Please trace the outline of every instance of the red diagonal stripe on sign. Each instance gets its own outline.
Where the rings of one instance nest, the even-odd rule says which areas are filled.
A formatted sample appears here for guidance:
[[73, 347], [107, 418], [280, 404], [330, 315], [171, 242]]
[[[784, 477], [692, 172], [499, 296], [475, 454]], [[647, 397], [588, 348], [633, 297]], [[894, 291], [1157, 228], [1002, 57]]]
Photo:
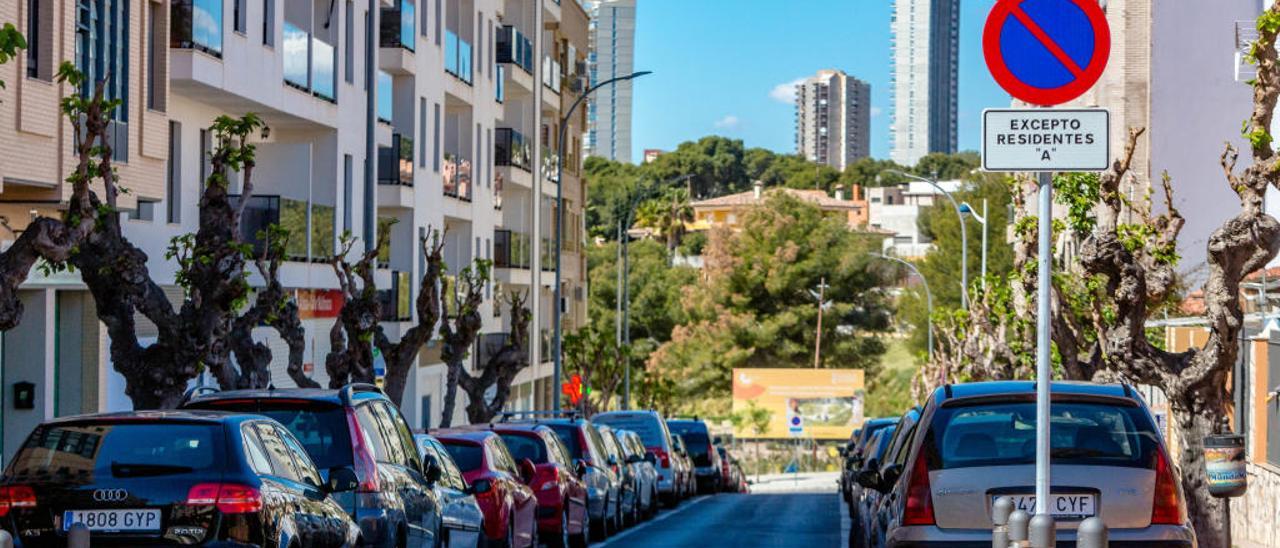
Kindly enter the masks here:
[[1011, 12], [1046, 49], [1076, 77], [1080, 77], [1083, 71], [1067, 53], [1029, 16], [1019, 6], [1012, 7]]

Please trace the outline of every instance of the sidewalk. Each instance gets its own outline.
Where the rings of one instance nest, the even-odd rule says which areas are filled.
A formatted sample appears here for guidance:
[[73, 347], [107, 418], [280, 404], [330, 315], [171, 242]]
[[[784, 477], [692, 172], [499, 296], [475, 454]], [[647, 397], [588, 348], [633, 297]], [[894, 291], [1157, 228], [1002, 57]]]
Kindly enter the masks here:
[[749, 476], [754, 482], [750, 487], [751, 493], [769, 493], [773, 494], [790, 493], [837, 493], [840, 472], [819, 472], [817, 473], [780, 474], [772, 474], [762, 475], [758, 481], [753, 476]]

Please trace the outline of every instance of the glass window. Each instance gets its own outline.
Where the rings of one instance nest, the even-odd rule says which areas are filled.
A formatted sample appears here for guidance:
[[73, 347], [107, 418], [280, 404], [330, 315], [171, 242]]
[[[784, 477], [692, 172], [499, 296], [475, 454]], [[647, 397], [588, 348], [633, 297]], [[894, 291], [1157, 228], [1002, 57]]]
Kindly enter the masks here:
[[301, 481], [302, 477], [298, 470], [289, 450], [285, 445], [281, 437], [275, 427], [267, 423], [254, 423], [253, 428], [262, 442], [267, 457], [276, 476], [291, 481]]
[[325, 470], [335, 467], [352, 465], [353, 457], [350, 441], [350, 435], [344, 409], [334, 406], [321, 406], [289, 407], [282, 405], [274, 407], [260, 407], [249, 409], [240, 409], [269, 417], [284, 425], [302, 445], [316, 466]]
[[441, 457], [439, 463], [443, 469], [442, 479], [446, 481], [447, 485], [455, 489], [464, 489], [466, 485], [465, 480], [461, 472], [451, 456], [439, 442], [433, 440], [431, 443]]
[[148, 477], [196, 474], [215, 474], [222, 469], [222, 426], [215, 424], [166, 423], [130, 423], [124, 424], [96, 423], [72, 424], [37, 427], [13, 459], [7, 474], [10, 478], [23, 481], [88, 478], [96, 475], [106, 477]]
[[461, 470], [468, 472], [479, 469], [483, 466], [483, 451], [482, 447], [468, 442], [445, 440], [442, 443], [446, 451]]
[[392, 406], [384, 402], [381, 405], [388, 421], [392, 424], [394, 430], [398, 437], [404, 458], [404, 464], [411, 467], [416, 470], [421, 470], [420, 460], [416, 451], [408, 450], [414, 446], [413, 435], [407, 424], [399, 412]]
[[490, 439], [489, 449], [494, 458], [495, 468], [507, 472], [515, 477], [519, 477], [518, 468], [515, 463], [515, 460], [504, 444], [496, 440]]
[[275, 473], [271, 468], [269, 459], [266, 457], [265, 452], [256, 434], [250, 425], [246, 424], [242, 429], [242, 434], [243, 442], [247, 459], [252, 469], [257, 473], [263, 475], [271, 475]]
[[641, 413], [611, 413], [594, 417], [592, 422], [608, 425], [614, 428], [629, 430], [638, 434], [646, 447], [663, 447], [667, 445], [664, 441], [665, 433], [661, 426], [660, 421], [649, 414]]
[[605, 445], [599, 432], [593, 427], [587, 427], [587, 442], [590, 452], [589, 462], [596, 465], [602, 465], [607, 458], [606, 453]]
[[277, 428], [279, 434], [290, 454], [301, 481], [319, 488], [322, 484], [320, 475], [312, 461], [298, 442], [288, 431]]
[[571, 424], [554, 424], [550, 426], [568, 450], [571, 456], [574, 460], [583, 458], [583, 450], [578, 441], [578, 427]]
[[537, 464], [547, 463], [548, 457], [541, 439], [536, 433], [532, 435], [518, 434], [499, 434], [513, 458], [518, 461], [526, 458]]
[[[1035, 407], [1033, 402], [989, 404], [939, 409], [931, 425], [930, 436], [925, 440], [933, 457], [929, 460], [932, 469], [946, 469], [976, 466], [992, 466], [1033, 463], [1035, 458]], [[1159, 446], [1159, 434], [1144, 410], [1138, 407], [1126, 407], [1096, 403], [1057, 402], [1052, 406], [1051, 451], [1053, 464], [1120, 466], [1146, 468], [1152, 465], [1152, 456]]]
[[558, 465], [567, 467], [570, 466], [571, 460], [568, 456], [567, 451], [564, 447], [559, 438], [553, 434], [544, 434], [545, 442], [550, 449], [549, 454], [550, 458]]
[[393, 464], [405, 464], [405, 458], [393, 424], [388, 418], [382, 405], [378, 403], [373, 403], [362, 406], [363, 412], [357, 415], [363, 415], [368, 418], [360, 421], [363, 428], [368, 420], [369, 425], [367, 431], [371, 437], [377, 437], [375, 444], [378, 448], [377, 461]]

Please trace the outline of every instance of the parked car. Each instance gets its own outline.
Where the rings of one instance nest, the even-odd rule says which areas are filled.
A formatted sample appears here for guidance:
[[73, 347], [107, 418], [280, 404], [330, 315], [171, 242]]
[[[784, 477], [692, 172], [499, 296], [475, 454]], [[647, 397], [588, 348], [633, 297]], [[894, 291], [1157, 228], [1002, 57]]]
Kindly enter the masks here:
[[860, 427], [853, 430], [848, 441], [837, 449], [841, 460], [841, 473], [839, 479], [839, 489], [842, 499], [845, 503], [849, 503], [849, 489], [848, 482], [852, 479], [848, 473], [849, 463], [849, 459], [853, 456], [854, 449], [863, 429]]
[[360, 540], [360, 530], [331, 494], [354, 491], [360, 480], [347, 468], [332, 470], [326, 480], [296, 438], [280, 424], [265, 417], [211, 412], [141, 412], [69, 416], [43, 423], [32, 432], [8, 466], [0, 483], [0, 524], [25, 548], [65, 546], [67, 533], [73, 524], [83, 524], [90, 530], [93, 546], [134, 546], [154, 543], [295, 546], [355, 546]]
[[586, 485], [588, 510], [591, 522], [588, 527], [595, 540], [603, 540], [612, 532], [621, 529], [618, 509], [621, 497], [621, 483], [616, 474], [608, 468], [603, 441], [591, 422], [574, 413], [546, 412], [529, 412], [525, 413], [505, 413], [501, 421], [511, 423], [530, 423], [543, 424], [551, 428], [569, 451], [576, 470], [582, 471], [580, 477]]
[[587, 508], [587, 488], [578, 476], [586, 470], [576, 470], [569, 452], [552, 429], [548, 426], [536, 424], [496, 424], [489, 427], [501, 437], [517, 462], [526, 459], [534, 464], [535, 471], [531, 485], [538, 501], [537, 517], [540, 536], [554, 546], [567, 546], [572, 543], [585, 547], [590, 539], [590, 526]]
[[746, 474], [742, 468], [740, 461], [734, 459], [733, 464], [734, 472], [737, 479], [736, 492], [741, 493], [749, 493], [751, 483], [748, 479]]
[[628, 526], [638, 521], [639, 507], [637, 500], [638, 489], [633, 469], [627, 465], [622, 449], [612, 428], [606, 425], [594, 425], [601, 437], [606, 454], [607, 464], [612, 472], [618, 477], [620, 484], [620, 496], [617, 511], [623, 527]]
[[913, 407], [903, 414], [895, 424], [881, 430], [886, 438], [890, 438], [886, 450], [872, 461], [868, 458], [868, 468], [874, 471], [875, 475], [867, 474], [871, 483], [862, 489], [862, 505], [853, 534], [860, 536], [861, 546], [883, 546], [886, 531], [889, 525], [886, 519], [887, 513], [882, 511], [884, 505], [891, 499], [876, 489], [881, 472], [892, 463], [894, 458], [907, 449], [908, 443], [920, 418], [920, 407]]
[[188, 395], [182, 406], [187, 409], [204, 409], [261, 414], [280, 422], [298, 439], [321, 471], [324, 481], [328, 481], [328, 470], [352, 469], [359, 481], [356, 490], [336, 494], [335, 498], [362, 530], [362, 540], [367, 546], [386, 547], [413, 545], [434, 545], [438, 539], [441, 521], [440, 502], [427, 477], [410, 428], [397, 407], [375, 385], [351, 384], [341, 389], [272, 389], [227, 391]]
[[685, 446], [685, 442], [682, 436], [673, 433], [672, 438], [675, 458], [678, 459], [679, 465], [680, 487], [679, 496], [681, 500], [686, 499], [692, 496], [696, 489], [696, 482], [692, 460], [689, 456]]
[[734, 476], [732, 457], [725, 448], [717, 445], [716, 450], [720, 458], [721, 490], [727, 492], [732, 492], [736, 491], [737, 485], [736, 479]]
[[642, 439], [647, 453], [655, 455], [654, 465], [659, 475], [658, 490], [660, 496], [669, 508], [679, 503], [682, 480], [678, 471], [677, 459], [673, 458], [674, 450], [672, 438], [666, 423], [658, 412], [651, 410], [637, 410], [635, 411], [616, 411], [597, 414], [592, 418], [595, 422], [634, 432]]
[[640, 513], [643, 518], [650, 518], [657, 512], [659, 499], [658, 488], [658, 474], [655, 466], [656, 456], [647, 452], [641, 439], [637, 433], [627, 430], [616, 430], [616, 434], [624, 453], [624, 462], [633, 469], [633, 474], [636, 479]]
[[[885, 546], [964, 546], [990, 543], [990, 504], [999, 496], [1011, 497], [1017, 507], [1034, 512], [1035, 413], [1035, 384], [1026, 380], [947, 385], [933, 392], [906, 447], [880, 470], [876, 488], [890, 494], [881, 509], [889, 526], [885, 536]], [[1056, 487], [1048, 504], [1057, 521], [1059, 542], [1075, 542], [1075, 530], [1082, 519], [1096, 514], [1106, 522], [1112, 544], [1194, 547], [1197, 540], [1188, 519], [1181, 486], [1159, 430], [1142, 398], [1129, 386], [1054, 381], [1051, 385], [1053, 479]]]
[[433, 485], [442, 506], [442, 516], [441, 545], [451, 548], [460, 547], [472, 548], [478, 546], [484, 538], [484, 514], [463, 474], [442, 444], [432, 436], [425, 434], [415, 434], [414, 438], [420, 455], [427, 467], [428, 480], [433, 480]]
[[857, 473], [861, 470], [863, 462], [863, 451], [872, 435], [880, 429], [887, 427], [896, 423], [898, 419], [894, 417], [873, 418], [865, 421], [858, 436], [854, 441], [853, 449], [846, 453], [841, 479], [841, 486], [844, 498], [849, 505], [848, 511], [850, 518], [856, 521], [858, 519], [856, 502], [861, 497], [862, 487], [857, 481]]
[[719, 453], [715, 451], [709, 431], [705, 422], [696, 419], [691, 420], [683, 419], [668, 420], [668, 426], [671, 431], [681, 436], [685, 444], [685, 450], [690, 456], [694, 471], [695, 479], [695, 492], [702, 492], [713, 493], [720, 491], [721, 481], [721, 470]]
[[[863, 548], [867, 547], [865, 529], [869, 513], [874, 512], [874, 507], [882, 493], [874, 489], [863, 489], [858, 498], [853, 500], [853, 505], [857, 507], [857, 511], [851, 513], [854, 523], [851, 531], [850, 544], [851, 548]], [[896, 425], [891, 425], [875, 432], [868, 442], [864, 452], [865, 457], [863, 465], [858, 474], [858, 481], [863, 482], [878, 470], [896, 429]]]
[[481, 430], [457, 430], [445, 429], [432, 432], [459, 467], [476, 497], [484, 516], [484, 532], [488, 541], [504, 548], [538, 547], [538, 527], [536, 519], [537, 499], [527, 484], [535, 474], [534, 464], [527, 460], [516, 462], [499, 436], [493, 432]]

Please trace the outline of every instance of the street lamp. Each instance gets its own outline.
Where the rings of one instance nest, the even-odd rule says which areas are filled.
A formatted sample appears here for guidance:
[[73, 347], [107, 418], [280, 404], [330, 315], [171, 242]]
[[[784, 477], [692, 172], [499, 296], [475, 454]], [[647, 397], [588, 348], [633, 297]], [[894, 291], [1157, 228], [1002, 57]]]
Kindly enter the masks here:
[[962, 266], [961, 279], [962, 289], [961, 296], [963, 309], [968, 310], [969, 306], [967, 276], [967, 231], [963, 213], [960, 206], [951, 194], [940, 186], [936, 180], [922, 177], [897, 170], [889, 169], [884, 171], [909, 179], [930, 184], [941, 193], [951, 202], [959, 220], [962, 239]]
[[977, 214], [973, 207], [967, 202], [961, 203], [961, 208], [970, 215], [982, 225], [982, 244], [981, 267], [981, 287], [985, 292], [987, 283], [986, 281], [988, 246], [988, 234], [987, 209], [988, 201], [984, 198], [982, 201], [982, 215]]
[[[933, 363], [934, 349], [933, 338], [934, 340], [932, 317], [933, 308], [931, 292], [926, 278], [912, 263], [896, 257], [878, 253], [869, 253], [869, 256], [898, 263], [906, 267], [920, 279], [925, 290], [927, 307], [927, 341], [928, 357], [929, 363]], [[943, 373], [943, 382], [945, 385], [945, 370]]]
[[[631, 80], [651, 73], [651, 71], [638, 71], [628, 75], [612, 78], [589, 87], [578, 96], [562, 117], [558, 137], [558, 151], [561, 156], [557, 162], [556, 199], [555, 256], [555, 268], [553, 292], [554, 313], [553, 332], [554, 395], [555, 410], [561, 410], [562, 360], [562, 324], [561, 317], [563, 309], [561, 284], [562, 276], [562, 245], [564, 209], [563, 204], [563, 175], [566, 134], [570, 119], [573, 113], [583, 100], [597, 90], [620, 81]], [[535, 208], [539, 199], [535, 198]]]
[[[630, 344], [629, 318], [630, 314], [629, 281], [629, 236], [627, 232], [634, 220], [635, 213], [641, 200], [648, 197], [656, 188], [652, 186], [638, 186], [635, 193], [630, 196], [628, 208], [619, 217], [618, 233], [619, 243], [618, 287], [616, 301], [616, 314], [615, 319], [617, 343], [621, 346]], [[631, 363], [629, 357], [624, 368], [624, 384], [622, 404], [622, 410], [629, 410], [631, 378]], [[664, 187], [670, 187], [682, 181], [692, 178], [695, 174], [684, 174], [667, 181]]]

